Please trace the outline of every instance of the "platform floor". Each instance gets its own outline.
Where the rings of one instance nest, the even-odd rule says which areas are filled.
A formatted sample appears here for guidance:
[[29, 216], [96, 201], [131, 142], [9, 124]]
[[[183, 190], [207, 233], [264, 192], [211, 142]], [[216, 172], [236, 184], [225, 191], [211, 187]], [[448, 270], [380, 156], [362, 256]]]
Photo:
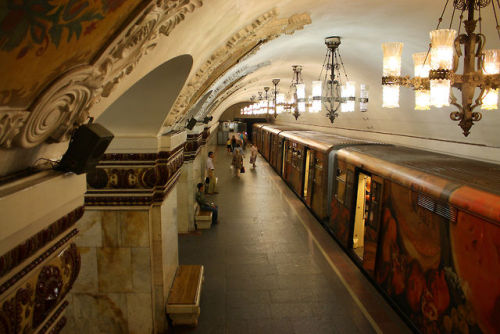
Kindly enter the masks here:
[[207, 230], [179, 236], [179, 264], [203, 264], [206, 270], [201, 299], [201, 312], [198, 328], [176, 328], [175, 333], [315, 333], [410, 333], [409, 329], [329, 235], [325, 232], [314, 217], [263, 158], [259, 156], [256, 169], [249, 168], [248, 154], [245, 158], [246, 173], [237, 178], [231, 175], [229, 156], [220, 145], [216, 153], [216, 174], [218, 178], [218, 195], [209, 196], [219, 207], [219, 224]]

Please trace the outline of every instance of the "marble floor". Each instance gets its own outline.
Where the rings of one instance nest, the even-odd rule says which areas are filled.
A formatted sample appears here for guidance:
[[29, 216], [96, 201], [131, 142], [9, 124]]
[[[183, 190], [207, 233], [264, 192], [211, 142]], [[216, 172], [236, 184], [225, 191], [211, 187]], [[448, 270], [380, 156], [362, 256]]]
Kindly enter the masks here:
[[209, 196], [219, 207], [219, 224], [209, 229], [179, 236], [179, 264], [203, 264], [205, 268], [205, 279], [201, 296], [201, 312], [197, 328], [175, 327], [175, 333], [386, 333], [410, 333], [409, 329], [341, 249], [322, 228], [305, 206], [292, 192], [264, 159], [259, 155], [256, 169], [249, 168], [248, 155], [245, 159], [246, 172], [238, 178], [231, 175], [230, 158], [220, 145], [216, 153], [216, 173], [218, 177], [218, 195]]

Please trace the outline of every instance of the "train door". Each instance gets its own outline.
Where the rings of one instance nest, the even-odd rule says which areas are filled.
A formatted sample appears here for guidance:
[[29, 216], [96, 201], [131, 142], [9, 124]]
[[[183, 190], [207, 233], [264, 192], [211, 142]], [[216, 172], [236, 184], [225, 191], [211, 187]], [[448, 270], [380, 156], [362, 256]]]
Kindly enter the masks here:
[[368, 211], [370, 207], [371, 193], [371, 176], [359, 171], [358, 177], [356, 197], [354, 219], [354, 223], [351, 242], [354, 253], [360, 260], [363, 260], [364, 254], [365, 227], [368, 216]]
[[363, 262], [363, 268], [372, 276], [374, 276], [377, 254], [376, 254], [378, 246], [379, 234], [381, 217], [383, 188], [384, 183], [382, 178], [372, 174], [371, 179], [367, 216], [365, 223], [365, 230]]
[[311, 202], [313, 190], [314, 172], [315, 172], [314, 163], [315, 158], [314, 155], [314, 151], [313, 151], [305, 147], [306, 151], [306, 155], [304, 173], [303, 199], [310, 208], [311, 206]]
[[276, 169], [275, 163], [275, 159], [276, 143], [275, 136], [272, 132], [270, 135], [270, 155], [269, 162], [273, 168], [274, 169]]
[[288, 164], [291, 163], [291, 156], [290, 145], [291, 145], [289, 141], [285, 140], [283, 143], [282, 163], [282, 176], [284, 180], [288, 182]]

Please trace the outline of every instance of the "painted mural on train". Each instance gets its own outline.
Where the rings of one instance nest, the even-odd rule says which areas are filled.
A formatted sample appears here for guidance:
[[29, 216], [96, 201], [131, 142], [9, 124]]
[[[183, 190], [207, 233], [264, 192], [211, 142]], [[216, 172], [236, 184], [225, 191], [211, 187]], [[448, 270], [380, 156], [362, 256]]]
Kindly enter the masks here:
[[467, 214], [458, 213], [456, 222], [452, 222], [419, 204], [418, 194], [400, 185], [386, 181], [384, 195], [380, 243], [375, 279], [394, 300], [402, 310], [423, 333], [496, 333], [500, 332], [500, 262], [500, 227]]

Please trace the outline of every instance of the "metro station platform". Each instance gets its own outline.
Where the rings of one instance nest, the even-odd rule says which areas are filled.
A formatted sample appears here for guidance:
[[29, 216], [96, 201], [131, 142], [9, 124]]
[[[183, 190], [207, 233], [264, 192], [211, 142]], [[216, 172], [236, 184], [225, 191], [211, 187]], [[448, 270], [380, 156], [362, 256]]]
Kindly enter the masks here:
[[201, 297], [201, 311], [198, 327], [175, 327], [175, 333], [368, 333], [411, 333], [409, 328], [298, 198], [274, 171], [263, 157], [259, 155], [256, 169], [252, 169], [248, 163], [249, 155], [244, 156], [246, 172], [238, 178], [233, 176], [230, 167], [231, 156], [222, 147], [218, 147], [215, 160], [219, 194], [207, 197], [219, 206], [219, 224], [205, 230], [179, 236], [179, 264], [201, 264], [205, 266], [205, 277]]

